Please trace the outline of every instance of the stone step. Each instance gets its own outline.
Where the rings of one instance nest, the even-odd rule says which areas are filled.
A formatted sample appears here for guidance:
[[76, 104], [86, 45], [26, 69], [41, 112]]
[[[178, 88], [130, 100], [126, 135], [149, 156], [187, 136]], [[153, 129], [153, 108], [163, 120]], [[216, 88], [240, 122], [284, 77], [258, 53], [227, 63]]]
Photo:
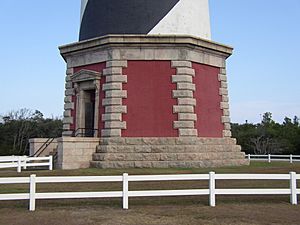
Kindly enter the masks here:
[[101, 138], [100, 141], [100, 145], [235, 145], [236, 143], [236, 139], [232, 138], [209, 138], [187, 137], [183, 137], [177, 138], [173, 137], [175, 138]]
[[196, 153], [219, 152], [239, 152], [241, 151], [241, 147], [237, 145], [151, 145], [98, 145], [96, 151], [98, 153]]
[[245, 158], [245, 154], [241, 152], [208, 152], [204, 153], [93, 153], [93, 161], [190, 161], [213, 160], [220, 160], [237, 159], [235, 158], [243, 159]]
[[202, 168], [230, 166], [234, 166], [249, 165], [249, 164], [248, 160], [238, 158], [236, 159], [212, 160], [206, 161], [208, 160], [198, 161], [144, 161], [92, 161], [90, 162], [90, 166], [96, 168], [104, 168], [102, 169], [109, 168]]

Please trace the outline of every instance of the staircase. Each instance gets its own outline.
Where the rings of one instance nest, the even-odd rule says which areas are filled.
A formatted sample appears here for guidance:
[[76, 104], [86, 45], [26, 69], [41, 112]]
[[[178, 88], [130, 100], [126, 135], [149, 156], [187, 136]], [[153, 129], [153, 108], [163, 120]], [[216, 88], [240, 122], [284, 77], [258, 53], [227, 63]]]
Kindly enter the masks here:
[[40, 147], [35, 153], [30, 156], [33, 157], [39, 157], [45, 155], [44, 153], [50, 145], [55, 139], [56, 138], [48, 138]]
[[91, 167], [104, 168], [130, 168], [134, 167], [139, 168], [170, 168], [174, 167], [179, 168], [219, 167], [224, 166], [229, 166], [248, 165], [248, 161], [245, 158], [245, 154], [241, 150], [240, 146], [236, 145], [236, 140], [229, 138], [114, 138], [110, 139], [101, 139], [100, 143], [97, 147], [96, 153], [93, 154], [93, 159], [91, 162]]

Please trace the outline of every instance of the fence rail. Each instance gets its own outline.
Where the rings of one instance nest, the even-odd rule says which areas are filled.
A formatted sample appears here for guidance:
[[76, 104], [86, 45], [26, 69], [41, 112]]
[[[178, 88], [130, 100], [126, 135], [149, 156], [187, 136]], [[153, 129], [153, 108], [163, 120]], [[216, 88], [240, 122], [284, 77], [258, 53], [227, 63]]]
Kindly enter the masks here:
[[0, 169], [5, 168], [17, 168], [17, 172], [21, 172], [23, 167], [23, 169], [27, 169], [27, 167], [38, 167], [45, 166], [49, 168], [49, 170], [52, 170], [53, 168], [53, 158], [52, 156], [46, 157], [37, 157], [19, 156], [0, 156]]
[[284, 161], [292, 163], [296, 162], [300, 162], [300, 155], [270, 155], [272, 154], [264, 155], [255, 155], [249, 154], [245, 157], [250, 161], [265, 161], [271, 163], [273, 161]]
[[[9, 178], [0, 178], [0, 184], [29, 184], [30, 188], [29, 193], [7, 194], [0, 194], [0, 200], [29, 200], [29, 210], [34, 212], [36, 200], [41, 199], [65, 199], [88, 198], [122, 198], [123, 202], [123, 209], [128, 209], [129, 205], [129, 197], [144, 197], [167, 196], [190, 196], [205, 195], [209, 196], [209, 203], [213, 208], [216, 204], [216, 195], [290, 195], [290, 203], [296, 205], [297, 203], [297, 195], [300, 194], [300, 189], [297, 189], [297, 180], [300, 180], [300, 175], [298, 175], [294, 172], [290, 172], [289, 174], [215, 174], [213, 171], [208, 174], [176, 175], [134, 175], [130, 176], [125, 173], [121, 176], [80, 176], [58, 177], [38, 177], [34, 174], [29, 177]], [[86, 183], [89, 182], [122, 182], [122, 191], [91, 192], [61, 192], [39, 193], [36, 192], [36, 188], [37, 184], [46, 183], [78, 183], [80, 182]], [[129, 182], [160, 181], [186, 181], [188, 180], [199, 181], [201, 180], [208, 181], [209, 189], [166, 190], [147, 190], [129, 191]], [[230, 189], [220, 189], [216, 188], [216, 180], [284, 180], [289, 181], [290, 188], [268, 188], [260, 189], [256, 188]]]

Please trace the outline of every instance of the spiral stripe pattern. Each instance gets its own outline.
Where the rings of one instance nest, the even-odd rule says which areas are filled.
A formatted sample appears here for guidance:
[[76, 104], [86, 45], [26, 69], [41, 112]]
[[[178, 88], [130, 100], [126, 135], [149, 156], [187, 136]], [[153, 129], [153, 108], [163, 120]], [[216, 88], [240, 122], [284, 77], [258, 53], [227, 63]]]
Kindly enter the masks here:
[[81, 15], [81, 22], [79, 39], [80, 41], [110, 34], [167, 34], [190, 35], [208, 39], [210, 39], [210, 26], [209, 17], [208, 0], [82, 0]]

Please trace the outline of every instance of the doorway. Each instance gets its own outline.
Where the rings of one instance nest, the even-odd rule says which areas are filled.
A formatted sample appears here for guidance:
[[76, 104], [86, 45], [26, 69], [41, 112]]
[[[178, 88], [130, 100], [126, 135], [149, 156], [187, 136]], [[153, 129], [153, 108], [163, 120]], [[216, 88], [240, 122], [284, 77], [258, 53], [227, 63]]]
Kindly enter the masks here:
[[94, 131], [95, 123], [95, 90], [87, 90], [83, 92], [85, 92], [84, 111], [84, 128], [83, 132], [85, 137], [94, 137], [95, 129]]

